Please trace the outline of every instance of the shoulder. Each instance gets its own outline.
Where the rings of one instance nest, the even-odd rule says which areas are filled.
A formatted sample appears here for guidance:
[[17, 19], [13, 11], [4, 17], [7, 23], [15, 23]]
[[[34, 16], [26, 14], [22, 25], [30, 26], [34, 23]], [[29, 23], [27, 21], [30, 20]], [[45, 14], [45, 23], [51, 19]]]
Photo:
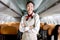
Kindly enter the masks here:
[[38, 16], [40, 15], [36, 14], [34, 15]]
[[34, 17], [39, 18], [39, 15], [37, 14], [34, 15], [36, 16]]

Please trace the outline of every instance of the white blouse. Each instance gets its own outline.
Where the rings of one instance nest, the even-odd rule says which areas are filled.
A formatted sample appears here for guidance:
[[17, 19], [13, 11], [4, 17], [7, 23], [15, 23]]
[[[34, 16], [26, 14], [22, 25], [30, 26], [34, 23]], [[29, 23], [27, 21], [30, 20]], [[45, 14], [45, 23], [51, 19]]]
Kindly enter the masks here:
[[[26, 22], [26, 18], [24, 18], [28, 15], [24, 15], [21, 19], [20, 25], [19, 28], [20, 32], [25, 32], [26, 31], [30, 32], [35, 33], [37, 34], [40, 28], [40, 24], [39, 15], [38, 14], [34, 14], [33, 12], [33, 18], [31, 19], [30, 17]], [[36, 26], [32, 29], [28, 28], [31, 26], [33, 25]], [[21, 24], [25, 23], [26, 27], [25, 27]]]

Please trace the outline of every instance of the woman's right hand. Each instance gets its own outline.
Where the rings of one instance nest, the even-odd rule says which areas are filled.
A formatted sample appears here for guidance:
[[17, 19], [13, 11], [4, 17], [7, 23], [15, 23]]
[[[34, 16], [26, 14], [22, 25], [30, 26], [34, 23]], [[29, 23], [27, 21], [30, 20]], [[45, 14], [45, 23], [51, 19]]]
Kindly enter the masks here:
[[35, 27], [31, 26], [30, 25], [30, 29], [33, 29]]

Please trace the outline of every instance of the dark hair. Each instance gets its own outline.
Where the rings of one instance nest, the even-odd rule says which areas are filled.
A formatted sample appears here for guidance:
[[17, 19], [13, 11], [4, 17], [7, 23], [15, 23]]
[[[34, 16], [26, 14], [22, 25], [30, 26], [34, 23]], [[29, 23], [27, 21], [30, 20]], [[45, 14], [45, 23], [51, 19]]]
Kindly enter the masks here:
[[57, 40], [58, 34], [58, 29], [60, 26], [60, 25], [56, 25], [54, 29], [53, 28], [53, 33], [52, 33], [54, 36], [54, 40]]
[[26, 6], [30, 3], [31, 3], [35, 6], [34, 2], [30, 1], [29, 0], [26, 4]]
[[44, 23], [44, 25], [47, 25], [47, 23]]

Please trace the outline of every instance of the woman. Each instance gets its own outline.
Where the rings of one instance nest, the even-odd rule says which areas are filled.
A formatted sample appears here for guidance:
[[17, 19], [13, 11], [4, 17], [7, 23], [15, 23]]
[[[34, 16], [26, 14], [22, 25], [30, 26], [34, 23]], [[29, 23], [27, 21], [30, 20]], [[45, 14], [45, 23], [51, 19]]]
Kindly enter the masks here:
[[56, 25], [53, 31], [54, 38], [52, 39], [56, 40], [60, 40], [60, 25]]
[[30, 2], [27, 2], [26, 6], [27, 10], [27, 14], [23, 16], [20, 23], [20, 27], [19, 28], [20, 32], [23, 32], [22, 39], [23, 40], [37, 40], [37, 34], [40, 28], [40, 22], [38, 14], [36, 14], [33, 12], [35, 4], [34, 6], [34, 3], [32, 1], [28, 1]]

